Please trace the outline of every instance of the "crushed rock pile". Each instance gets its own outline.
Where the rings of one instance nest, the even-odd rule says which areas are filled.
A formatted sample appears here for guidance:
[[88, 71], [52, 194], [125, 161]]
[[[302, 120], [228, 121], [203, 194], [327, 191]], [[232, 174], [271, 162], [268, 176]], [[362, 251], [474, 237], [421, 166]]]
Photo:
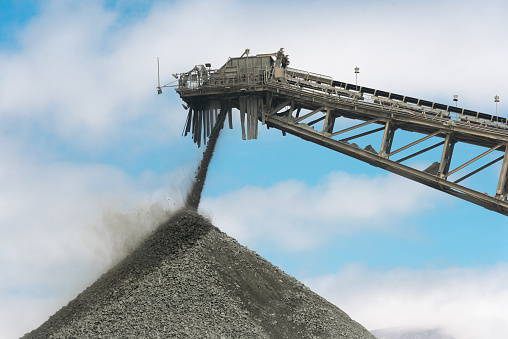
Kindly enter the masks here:
[[375, 338], [372, 334], [338, 308], [313, 292], [301, 283], [216, 228], [207, 220], [192, 210], [182, 210], [162, 225], [138, 248], [123, 261], [103, 275], [94, 283], [51, 317], [37, 329], [27, 334], [22, 338], [293, 338]]

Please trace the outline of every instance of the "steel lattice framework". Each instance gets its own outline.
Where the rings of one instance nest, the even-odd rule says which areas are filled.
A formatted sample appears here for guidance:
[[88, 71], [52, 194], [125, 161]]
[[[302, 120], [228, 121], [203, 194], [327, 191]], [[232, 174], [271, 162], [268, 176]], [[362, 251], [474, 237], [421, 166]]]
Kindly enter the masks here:
[[[243, 139], [256, 139], [258, 134], [258, 123], [281, 130], [284, 135], [288, 133], [405, 177], [444, 192], [508, 216], [508, 124], [507, 119], [483, 113], [334, 80], [330, 77], [290, 68], [288, 59], [281, 49], [278, 53], [250, 56], [248, 50], [239, 58], [230, 58], [222, 68], [216, 70], [200, 65], [188, 72], [175, 75], [178, 79], [177, 91], [187, 105], [188, 111], [184, 134], [191, 134], [198, 147], [209, 136], [220, 111], [225, 111], [229, 118], [229, 127], [232, 128], [232, 107], [239, 110]], [[496, 191], [492, 194], [482, 193], [463, 185], [463, 180], [468, 178], [502, 160]], [[450, 167], [457, 143], [473, 144], [484, 149], [483, 153], [473, 156], [467, 155], [469, 160], [454, 168]], [[407, 160], [437, 148], [441, 157], [425, 170], [419, 170], [408, 165]], [[417, 132], [425, 136], [396, 149], [391, 149], [397, 130]], [[453, 181], [449, 180], [450, 176], [493, 152], [498, 155], [493, 160]], [[378, 132], [383, 134], [377, 149], [369, 145], [364, 150], [351, 141]], [[338, 118], [362, 122], [346, 128], [335, 128]], [[418, 149], [406, 156], [397, 158], [399, 152]], [[435, 141], [430, 146], [420, 149], [426, 140]], [[341, 137], [356, 130], [364, 131], [345, 138]]]

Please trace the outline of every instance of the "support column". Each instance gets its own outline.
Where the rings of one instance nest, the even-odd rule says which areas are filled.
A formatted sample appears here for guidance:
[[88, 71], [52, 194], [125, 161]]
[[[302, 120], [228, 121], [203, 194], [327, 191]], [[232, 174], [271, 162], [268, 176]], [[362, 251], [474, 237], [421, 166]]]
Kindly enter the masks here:
[[291, 100], [291, 104], [287, 117], [287, 121], [290, 122], [293, 120], [293, 116], [292, 116], [295, 106], [295, 100]]
[[240, 97], [239, 100], [239, 104], [240, 108], [239, 110], [240, 114], [240, 118], [242, 134], [242, 139], [245, 140], [246, 140], [245, 124], [245, 116], [247, 108], [246, 107], [247, 98], [245, 97]]
[[266, 95], [265, 102], [262, 106], [262, 125], [265, 125], [266, 123], [266, 118], [271, 109], [272, 101], [273, 96], [271, 92], [268, 92]]
[[323, 126], [323, 132], [330, 133], [334, 132], [333, 131], [333, 130], [335, 119], [332, 115], [331, 110], [330, 108], [326, 108], [326, 115], [325, 120]]
[[502, 166], [501, 169], [500, 178], [498, 184], [498, 186], [496, 192], [496, 198], [502, 199], [506, 199], [506, 198], [508, 194], [508, 142], [505, 147], [505, 153]]
[[392, 144], [393, 142], [394, 134], [397, 128], [390, 122], [392, 121], [387, 121], [385, 127], [383, 138], [380, 150], [379, 155], [385, 158], [388, 158], [388, 155], [391, 151]]
[[453, 137], [453, 133], [448, 133], [446, 136], [441, 161], [439, 166], [438, 175], [441, 178], [445, 178], [447, 173], [449, 172], [449, 170], [453, 153], [454, 145], [455, 145], [455, 141]]

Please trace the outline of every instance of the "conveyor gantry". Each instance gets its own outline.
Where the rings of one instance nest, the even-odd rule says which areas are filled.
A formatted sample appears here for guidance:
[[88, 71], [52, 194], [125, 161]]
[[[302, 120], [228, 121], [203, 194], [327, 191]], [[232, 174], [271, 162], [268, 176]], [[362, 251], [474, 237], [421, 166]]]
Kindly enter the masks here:
[[[239, 110], [243, 139], [257, 139], [258, 122], [320, 145], [497, 212], [508, 215], [508, 119], [469, 110], [334, 80], [330, 77], [290, 68], [288, 59], [281, 49], [278, 53], [250, 56], [248, 49], [241, 57], [230, 58], [224, 66], [213, 71], [209, 64], [196, 66], [189, 72], [177, 74], [178, 84], [177, 92], [188, 106], [187, 120], [184, 129], [185, 136], [190, 133], [199, 147], [210, 134], [220, 111], [227, 113], [230, 128], [232, 128], [232, 107]], [[464, 180], [502, 160], [496, 189], [494, 194], [482, 193], [462, 185]], [[477, 156], [465, 155], [470, 159], [459, 166], [450, 168], [455, 146], [458, 142], [481, 146], [485, 151]], [[440, 158], [424, 171], [407, 165], [407, 160], [436, 148], [440, 149]], [[423, 137], [393, 150], [392, 145], [398, 129], [421, 133]], [[370, 145], [363, 150], [350, 141], [377, 132], [383, 132], [378, 152]], [[449, 177], [492, 152], [499, 155], [488, 163], [453, 181]], [[335, 123], [338, 117], [363, 121], [349, 128], [335, 129]], [[436, 140], [433, 144], [401, 158], [395, 159], [397, 154], [428, 141]], [[360, 128], [364, 131], [367, 125], [373, 128], [346, 138], [340, 136]]]

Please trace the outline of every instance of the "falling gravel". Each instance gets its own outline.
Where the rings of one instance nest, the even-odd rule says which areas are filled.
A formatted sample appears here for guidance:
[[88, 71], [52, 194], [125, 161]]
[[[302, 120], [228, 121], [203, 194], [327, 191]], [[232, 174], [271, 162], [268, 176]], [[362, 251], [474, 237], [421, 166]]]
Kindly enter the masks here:
[[196, 173], [195, 179], [192, 186], [190, 191], [187, 196], [185, 203], [187, 208], [191, 208], [197, 210], [200, 202], [202, 190], [203, 190], [206, 178], [209, 165], [214, 153], [216, 144], [221, 132], [225, 118], [226, 113], [226, 109], [222, 109], [218, 121], [214, 127], [210, 136], [208, 144], [203, 154], [203, 157]]
[[124, 260], [106, 273], [38, 328], [22, 338], [293, 338], [375, 338], [367, 330], [338, 308], [311, 291], [301, 283], [222, 232], [194, 210], [187, 209], [179, 212], [161, 226], [139, 247]]

